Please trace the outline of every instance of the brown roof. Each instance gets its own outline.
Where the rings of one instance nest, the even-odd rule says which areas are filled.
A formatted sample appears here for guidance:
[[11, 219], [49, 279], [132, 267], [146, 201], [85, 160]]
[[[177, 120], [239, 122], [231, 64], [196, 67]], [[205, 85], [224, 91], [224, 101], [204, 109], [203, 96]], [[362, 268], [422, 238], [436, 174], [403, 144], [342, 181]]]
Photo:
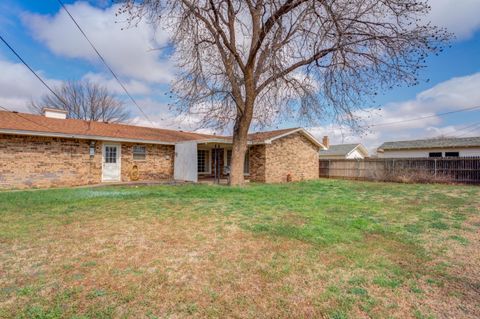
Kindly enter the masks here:
[[[233, 137], [229, 136], [225, 136], [211, 135], [191, 132], [153, 128], [122, 124], [118, 124], [72, 119], [60, 119], [50, 118], [40, 115], [36, 115], [24, 113], [0, 111], [0, 130], [5, 130], [35, 135], [40, 134], [48, 136], [53, 135], [66, 136], [80, 138], [109, 138], [114, 140], [127, 141], [149, 141], [159, 143], [166, 143], [171, 144], [184, 141], [204, 140], [207, 142], [212, 139], [230, 143]], [[253, 143], [261, 143], [274, 138], [299, 130], [299, 128], [284, 129], [272, 131], [253, 133], [248, 135], [248, 140]]]
[[211, 135], [180, 131], [152, 128], [121, 124], [117, 124], [73, 119], [56, 119], [43, 116], [24, 113], [17, 113], [4, 111], [0, 111], [0, 129], [8, 130], [38, 132], [77, 136], [82, 136], [103, 137], [117, 139], [136, 140], [140, 140], [169, 143], [174, 143], [184, 141], [214, 138], [215, 136]]
[[262, 142], [288, 133], [300, 129], [298, 128], [288, 128], [290, 129], [285, 129], [270, 131], [253, 133], [248, 135], [248, 140], [254, 143], [257, 142]]

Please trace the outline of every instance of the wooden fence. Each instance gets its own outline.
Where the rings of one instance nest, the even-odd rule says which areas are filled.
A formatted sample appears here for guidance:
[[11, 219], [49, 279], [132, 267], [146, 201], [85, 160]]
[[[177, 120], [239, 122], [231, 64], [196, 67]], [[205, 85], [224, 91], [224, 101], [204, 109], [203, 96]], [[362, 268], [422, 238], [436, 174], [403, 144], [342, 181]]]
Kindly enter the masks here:
[[412, 182], [448, 182], [457, 183], [480, 184], [480, 157], [473, 158], [416, 158], [382, 159], [344, 160], [343, 159], [327, 160], [320, 160], [320, 177], [368, 180]]

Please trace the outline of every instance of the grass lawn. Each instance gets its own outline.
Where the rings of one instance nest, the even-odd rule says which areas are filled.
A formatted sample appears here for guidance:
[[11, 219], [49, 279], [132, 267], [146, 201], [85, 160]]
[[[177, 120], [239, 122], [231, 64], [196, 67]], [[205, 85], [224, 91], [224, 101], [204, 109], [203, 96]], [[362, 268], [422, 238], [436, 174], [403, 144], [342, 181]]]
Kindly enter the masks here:
[[251, 185], [241, 189], [203, 185], [93, 188], [0, 192], [0, 318], [7, 318], [223, 318], [227, 317], [250, 318], [480, 318], [480, 188], [472, 186], [412, 185], [326, 180], [284, 185]]

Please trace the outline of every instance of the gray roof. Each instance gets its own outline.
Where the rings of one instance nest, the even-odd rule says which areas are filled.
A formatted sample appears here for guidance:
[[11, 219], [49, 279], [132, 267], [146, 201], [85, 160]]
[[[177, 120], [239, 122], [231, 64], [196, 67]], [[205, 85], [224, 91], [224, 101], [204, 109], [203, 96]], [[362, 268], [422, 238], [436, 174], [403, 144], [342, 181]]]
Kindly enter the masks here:
[[434, 139], [414, 140], [408, 141], [386, 142], [381, 145], [378, 149], [387, 150], [410, 149], [438, 148], [450, 148], [473, 147], [480, 147], [480, 137], [468, 137], [466, 138], [440, 138]]
[[341, 144], [339, 145], [330, 145], [328, 149], [329, 150], [321, 150], [319, 154], [321, 155], [319, 156], [345, 156], [353, 150], [358, 146], [361, 144]]

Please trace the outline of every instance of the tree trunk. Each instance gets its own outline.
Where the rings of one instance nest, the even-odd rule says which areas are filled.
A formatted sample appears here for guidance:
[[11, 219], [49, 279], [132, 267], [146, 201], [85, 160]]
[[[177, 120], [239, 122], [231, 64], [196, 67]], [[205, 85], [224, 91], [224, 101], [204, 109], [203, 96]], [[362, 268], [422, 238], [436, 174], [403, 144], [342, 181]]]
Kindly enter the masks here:
[[241, 113], [237, 113], [237, 115], [233, 131], [233, 140], [230, 179], [230, 186], [240, 186], [244, 184], [244, 168], [245, 156], [247, 149], [248, 133], [253, 116], [254, 103], [256, 98], [253, 73], [253, 67], [249, 66], [245, 72], [245, 99], [243, 106]]
[[237, 121], [233, 133], [233, 137], [232, 156], [231, 160], [230, 181], [230, 186], [240, 186], [244, 184], [244, 166], [245, 156], [247, 149], [247, 143], [248, 133], [250, 122], [244, 117], [240, 117]]

